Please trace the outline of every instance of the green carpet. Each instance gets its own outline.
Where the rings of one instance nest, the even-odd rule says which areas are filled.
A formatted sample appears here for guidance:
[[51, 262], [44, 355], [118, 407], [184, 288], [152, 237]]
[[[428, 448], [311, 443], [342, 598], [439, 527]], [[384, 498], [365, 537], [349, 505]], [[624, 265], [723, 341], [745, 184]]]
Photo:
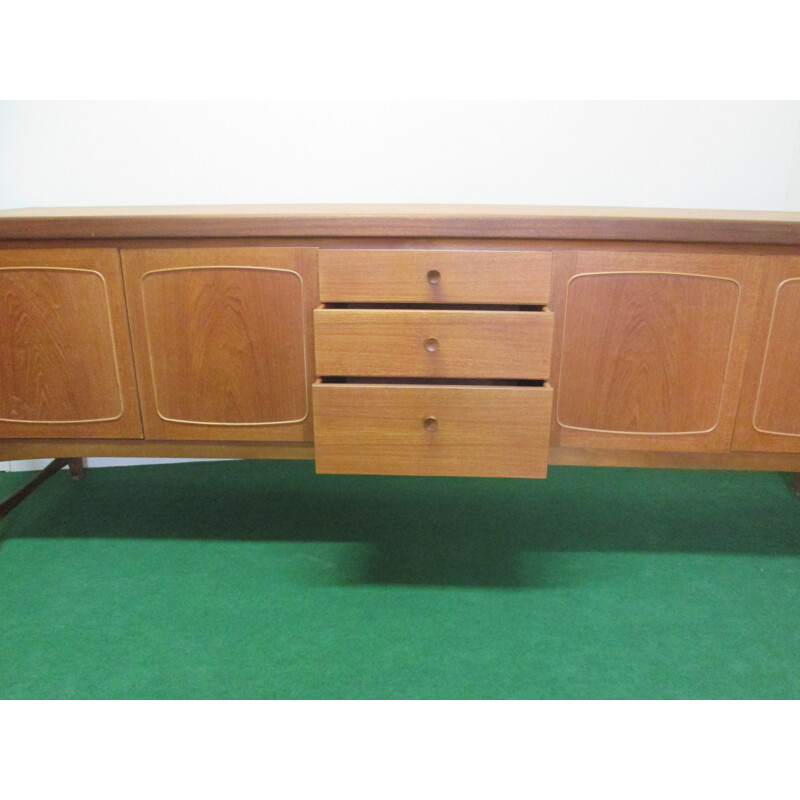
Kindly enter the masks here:
[[[63, 470], [0, 523], [0, 698], [800, 698], [800, 500], [790, 493], [791, 476], [783, 474], [552, 467], [547, 481], [316, 476], [311, 462], [206, 462], [91, 470], [76, 484]], [[28, 474], [0, 473], [0, 497], [28, 479]]]

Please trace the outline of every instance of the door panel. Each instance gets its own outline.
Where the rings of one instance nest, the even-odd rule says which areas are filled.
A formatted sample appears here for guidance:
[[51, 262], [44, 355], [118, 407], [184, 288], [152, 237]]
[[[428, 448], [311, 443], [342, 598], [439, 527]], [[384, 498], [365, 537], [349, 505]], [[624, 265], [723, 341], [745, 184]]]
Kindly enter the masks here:
[[140, 438], [142, 434], [125, 309], [118, 251], [111, 249], [18, 250], [0, 252], [0, 438]]
[[761, 293], [752, 343], [750, 348], [734, 442], [734, 449], [783, 452], [800, 452], [800, 257], [776, 257], [769, 260], [764, 270]]
[[757, 292], [756, 269], [750, 257], [706, 254], [635, 252], [578, 252], [558, 255], [554, 289], [556, 320], [554, 441], [563, 446], [686, 451], [726, 451], [730, 446], [752, 312]]
[[312, 310], [316, 303], [315, 250], [279, 248], [124, 250], [123, 261], [146, 437], [160, 439], [259, 440], [311, 440], [310, 409]]

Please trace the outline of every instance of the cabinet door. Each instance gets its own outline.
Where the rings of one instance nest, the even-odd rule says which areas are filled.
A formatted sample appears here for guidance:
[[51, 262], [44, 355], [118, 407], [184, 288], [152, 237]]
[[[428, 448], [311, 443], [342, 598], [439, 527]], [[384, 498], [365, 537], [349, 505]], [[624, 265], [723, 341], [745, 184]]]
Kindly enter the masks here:
[[554, 354], [555, 401], [553, 442], [562, 446], [677, 451], [728, 451], [731, 443], [751, 321], [757, 293], [758, 258], [749, 256], [671, 252], [583, 252], [559, 253], [554, 272], [554, 306], [557, 332]]
[[0, 438], [140, 438], [142, 434], [126, 316], [119, 256], [114, 248], [39, 250], [23, 248], [0, 251]]
[[734, 441], [734, 450], [800, 452], [800, 257], [765, 257], [760, 298], [748, 358]]
[[150, 439], [256, 441], [311, 441], [310, 386], [314, 371], [311, 315], [316, 301], [316, 249], [238, 247], [234, 248], [152, 249], [124, 249], [122, 256], [145, 434]]

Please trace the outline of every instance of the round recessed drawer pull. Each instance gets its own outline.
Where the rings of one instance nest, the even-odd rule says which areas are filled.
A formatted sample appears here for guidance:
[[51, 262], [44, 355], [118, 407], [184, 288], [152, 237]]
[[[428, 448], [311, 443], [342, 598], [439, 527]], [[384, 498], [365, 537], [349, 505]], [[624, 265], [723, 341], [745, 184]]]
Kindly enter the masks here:
[[441, 279], [441, 273], [437, 270], [430, 270], [427, 274], [427, 279], [430, 284], [434, 285], [440, 283]]
[[430, 337], [425, 341], [424, 345], [426, 350], [430, 352], [436, 352], [439, 347], [439, 341], [434, 337]]
[[437, 429], [439, 424], [437, 418], [432, 416], [424, 418], [423, 424], [424, 428], [429, 432], [435, 432]]

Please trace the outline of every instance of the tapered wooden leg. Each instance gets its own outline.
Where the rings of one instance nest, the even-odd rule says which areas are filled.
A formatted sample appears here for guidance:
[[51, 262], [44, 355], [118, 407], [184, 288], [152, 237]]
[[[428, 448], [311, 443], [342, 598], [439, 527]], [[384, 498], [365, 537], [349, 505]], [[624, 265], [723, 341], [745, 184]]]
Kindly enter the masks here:
[[800, 473], [796, 473], [794, 477], [793, 485], [792, 487], [794, 494], [800, 496]]
[[68, 460], [68, 464], [70, 473], [73, 480], [80, 480], [84, 475], [84, 470], [85, 468], [83, 458], [72, 458]]
[[65, 466], [67, 466], [70, 460], [63, 458], [57, 458], [51, 462], [31, 480], [21, 488], [0, 503], [0, 520], [18, 505], [40, 485]]

